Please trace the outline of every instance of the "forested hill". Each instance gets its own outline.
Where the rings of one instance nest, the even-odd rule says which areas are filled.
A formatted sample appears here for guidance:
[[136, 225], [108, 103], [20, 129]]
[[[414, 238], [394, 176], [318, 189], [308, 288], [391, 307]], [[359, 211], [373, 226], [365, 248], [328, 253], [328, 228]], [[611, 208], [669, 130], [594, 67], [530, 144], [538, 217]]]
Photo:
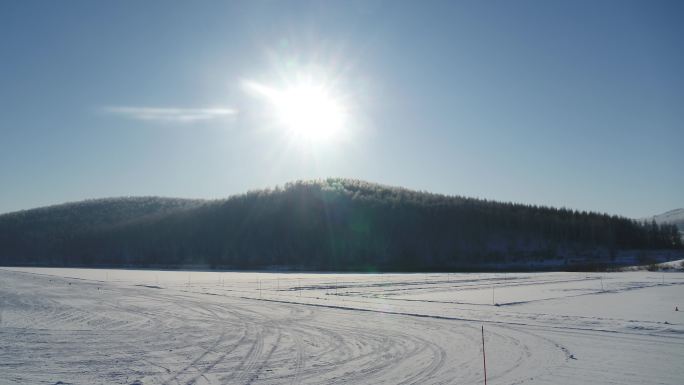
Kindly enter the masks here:
[[676, 226], [641, 223], [625, 218], [600, 214], [440, 195], [346, 179], [291, 182], [282, 188], [250, 192], [223, 200], [204, 201], [162, 198], [129, 198], [94, 200], [0, 215], [0, 265], [105, 266], [146, 266], [165, 267], [198, 266], [244, 269], [277, 267], [282, 268], [328, 270], [385, 270], [389, 271], [454, 270], [524, 262], [563, 261], [563, 266], [596, 261], [614, 260], [625, 253], [650, 254], [683, 249]]

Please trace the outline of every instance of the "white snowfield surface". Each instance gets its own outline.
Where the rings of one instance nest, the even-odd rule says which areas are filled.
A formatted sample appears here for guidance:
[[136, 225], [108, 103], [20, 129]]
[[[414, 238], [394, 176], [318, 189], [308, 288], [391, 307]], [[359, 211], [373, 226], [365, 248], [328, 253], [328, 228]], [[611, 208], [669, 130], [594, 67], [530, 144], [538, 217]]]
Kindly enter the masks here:
[[0, 384], [467, 384], [483, 384], [482, 325], [484, 334], [489, 384], [684, 384], [684, 273], [625, 272], [621, 273], [411, 274], [332, 274], [184, 272], [82, 269], [1, 268], [0, 273]]

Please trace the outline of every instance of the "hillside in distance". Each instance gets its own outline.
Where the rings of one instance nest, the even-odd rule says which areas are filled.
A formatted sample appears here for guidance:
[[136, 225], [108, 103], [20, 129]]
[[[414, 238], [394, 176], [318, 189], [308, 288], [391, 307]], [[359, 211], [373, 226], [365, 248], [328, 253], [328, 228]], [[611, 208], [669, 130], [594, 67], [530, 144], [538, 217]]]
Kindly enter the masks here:
[[555, 261], [552, 268], [565, 269], [578, 265], [611, 263], [627, 255], [682, 255], [682, 243], [675, 225], [644, 224], [627, 218], [571, 210], [506, 203], [420, 192], [349, 179], [330, 178], [325, 180], [299, 181], [278, 188], [255, 191], [221, 200], [192, 200], [147, 197], [94, 200], [35, 209], [0, 215], [0, 265], [99, 266], [176, 267], [184, 266], [239, 269], [281, 268], [286, 269], [378, 271], [445, 271], [509, 265], [543, 266], [549, 261]]
[[658, 224], [673, 224], [677, 226], [682, 234], [684, 236], [684, 208], [680, 208], [678, 209], [671, 210], [664, 213], [647, 218], [644, 220], [650, 221], [654, 221]]

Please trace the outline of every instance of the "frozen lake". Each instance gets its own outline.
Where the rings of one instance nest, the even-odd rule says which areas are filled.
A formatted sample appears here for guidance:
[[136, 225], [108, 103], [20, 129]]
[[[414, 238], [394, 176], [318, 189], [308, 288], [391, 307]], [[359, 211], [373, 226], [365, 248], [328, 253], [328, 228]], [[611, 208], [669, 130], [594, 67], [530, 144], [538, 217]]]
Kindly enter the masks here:
[[393, 274], [326, 274], [205, 272], [98, 269], [0, 268], [0, 384], [476, 384], [483, 382], [481, 327], [484, 326], [489, 384], [682, 384], [684, 377], [684, 273], [629, 272], [625, 273]]

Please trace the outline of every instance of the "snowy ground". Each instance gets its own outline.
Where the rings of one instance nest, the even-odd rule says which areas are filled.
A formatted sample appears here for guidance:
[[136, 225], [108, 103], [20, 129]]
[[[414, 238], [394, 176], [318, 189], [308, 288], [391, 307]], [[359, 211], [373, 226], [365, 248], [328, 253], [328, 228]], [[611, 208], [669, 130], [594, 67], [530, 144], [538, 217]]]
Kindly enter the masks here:
[[489, 384], [684, 384], [684, 273], [633, 272], [601, 274], [568, 273], [464, 274], [305, 274], [170, 272], [123, 270], [0, 268], [0, 384], [413, 384], [483, 384], [481, 328], [484, 324]]

